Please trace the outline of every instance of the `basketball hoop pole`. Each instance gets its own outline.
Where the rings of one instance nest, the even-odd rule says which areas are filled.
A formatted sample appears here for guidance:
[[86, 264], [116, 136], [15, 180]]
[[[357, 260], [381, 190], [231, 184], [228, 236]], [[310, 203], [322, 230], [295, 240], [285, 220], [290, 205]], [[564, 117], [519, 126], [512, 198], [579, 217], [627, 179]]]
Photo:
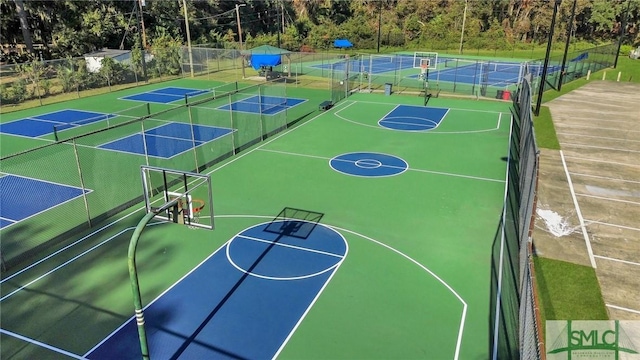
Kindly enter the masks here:
[[147, 213], [140, 221], [136, 227], [130, 241], [128, 252], [128, 263], [130, 278], [134, 300], [135, 313], [136, 323], [138, 330], [140, 344], [143, 360], [150, 360], [150, 358], [146, 333], [144, 326], [144, 318], [142, 302], [140, 291], [135, 258], [135, 254], [140, 235], [146, 226], [157, 214], [177, 205], [179, 198], [175, 198], [152, 212]]

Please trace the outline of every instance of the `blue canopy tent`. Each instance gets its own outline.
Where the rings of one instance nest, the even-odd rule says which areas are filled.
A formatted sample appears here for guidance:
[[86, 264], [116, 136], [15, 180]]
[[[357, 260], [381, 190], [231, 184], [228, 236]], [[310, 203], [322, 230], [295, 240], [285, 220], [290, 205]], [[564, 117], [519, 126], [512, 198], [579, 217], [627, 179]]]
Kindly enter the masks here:
[[353, 47], [353, 45], [349, 40], [345, 39], [336, 39], [334, 42], [334, 47], [341, 48], [348, 48]]
[[[263, 45], [255, 48], [243, 51], [242, 54], [248, 61], [251, 67], [259, 72], [268, 78], [272, 73], [273, 67], [282, 64], [282, 55], [286, 55], [288, 66], [286, 68], [288, 73], [287, 76], [290, 76], [290, 59], [289, 54], [291, 53], [287, 50], [268, 45]], [[244, 68], [244, 62], [243, 64], [243, 70]]]
[[255, 69], [255, 70], [259, 70], [264, 67], [271, 67], [276, 66], [281, 64], [281, 55], [253, 54], [250, 57], [250, 61], [251, 67]]

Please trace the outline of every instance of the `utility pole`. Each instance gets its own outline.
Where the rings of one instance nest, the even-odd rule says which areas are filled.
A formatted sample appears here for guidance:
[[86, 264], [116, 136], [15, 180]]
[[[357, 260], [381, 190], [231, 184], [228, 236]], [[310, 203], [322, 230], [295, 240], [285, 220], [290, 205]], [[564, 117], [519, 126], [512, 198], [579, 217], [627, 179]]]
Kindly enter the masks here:
[[243, 45], [242, 32], [240, 18], [239, 11], [239, 7], [244, 6], [246, 6], [246, 4], [236, 4], [235, 7], [237, 20], [238, 32], [239, 40], [239, 44], [241, 55], [241, 64], [243, 80], [245, 77], [245, 71], [243, 53], [242, 55], [243, 49]]
[[194, 75], [193, 62], [193, 57], [191, 43], [190, 32], [188, 16], [188, 13], [186, 0], [182, 0], [183, 6], [185, 24], [185, 28], [187, 39], [187, 43], [189, 59], [190, 73], [190, 74], [193, 79]]
[[146, 36], [146, 32], [143, 14], [143, 7], [146, 5], [145, 0], [138, 0], [140, 15], [140, 20], [142, 35], [142, 45], [145, 50], [147, 46]]
[[468, 3], [468, 0], [465, 0], [465, 4], [463, 13], [463, 17], [461, 35], [459, 49], [459, 54], [462, 54], [463, 52], [463, 43], [465, 26]]
[[147, 74], [146, 61], [145, 48], [146, 44], [144, 43], [142, 35], [144, 31], [142, 6], [145, 6], [145, 0], [133, 0], [138, 3], [135, 7], [137, 16], [137, 20], [139, 25], [138, 32], [138, 38], [139, 44], [141, 51], [141, 60], [142, 64], [143, 76], [145, 83], [147, 80]]
[[377, 52], [378, 53], [380, 53], [381, 33], [381, 23], [382, 5], [382, 0], [379, 0], [379, 9], [378, 30]]
[[280, 19], [279, 21], [280, 15], [280, 8], [279, 4], [276, 4], [277, 16], [278, 20], [276, 20], [278, 25], [277, 34], [277, 47], [280, 48], [281, 46], [280, 31], [281, 33]]

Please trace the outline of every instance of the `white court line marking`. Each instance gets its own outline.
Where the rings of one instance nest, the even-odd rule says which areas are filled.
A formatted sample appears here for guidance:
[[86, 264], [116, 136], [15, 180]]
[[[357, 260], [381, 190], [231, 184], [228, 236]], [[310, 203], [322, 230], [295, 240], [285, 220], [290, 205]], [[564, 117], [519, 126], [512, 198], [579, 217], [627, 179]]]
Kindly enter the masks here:
[[467, 304], [463, 299], [450, 285], [428, 268], [412, 258], [398, 250], [388, 245], [356, 232], [335, 226], [327, 225], [330, 227], [338, 230], [347, 232], [365, 239], [381, 246], [403, 257], [416, 265], [428, 273], [449, 290], [463, 305], [462, 314], [458, 334], [454, 359], [458, 359], [459, 357], [467, 310]]
[[571, 143], [567, 143], [563, 142], [562, 146], [565, 147], [565, 146], [569, 146], [583, 148], [591, 148], [596, 149], [609, 150], [625, 152], [640, 153], [640, 151], [634, 150], [625, 149], [617, 148], [606, 147], [589, 145]]
[[[0, 298], [0, 302], [3, 301], [47, 276], [62, 268], [87, 254], [105, 244], [109, 242], [113, 239], [122, 234], [130, 230], [134, 230], [136, 227], [130, 227], [121, 231], [105, 240], [75, 256], [50, 270], [32, 280]], [[148, 226], [156, 225], [162, 223], [152, 223]], [[54, 255], [55, 253], [46, 257], [48, 258]], [[7, 279], [3, 279], [3, 283]], [[69, 247], [75, 244], [68, 245]], [[57, 252], [58, 253], [63, 250], [61, 250]], [[40, 261], [41, 263], [44, 259]], [[14, 277], [17, 273], [13, 275]], [[79, 240], [75, 243], [79, 242]]]
[[37, 261], [9, 276], [0, 280], [0, 285], [5, 282], [23, 273], [47, 260], [61, 253], [91, 237], [106, 229], [131, 216], [144, 208], [141, 208], [128, 214], [121, 218], [116, 220], [93, 232], [60, 249], [49, 255]]
[[272, 244], [297, 250], [326, 255], [339, 258], [343, 258], [345, 256], [338, 254], [318, 250], [293, 245], [282, 243], [277, 243], [271, 240], [269, 240], [242, 235], [239, 235], [236, 237], [264, 243]]
[[606, 304], [607, 307], [610, 307], [616, 309], [621, 310], [638, 314], [640, 314], [640, 311], [628, 308], [618, 306], [610, 304]]
[[[486, 181], [493, 182], [504, 183], [505, 181], [501, 179], [495, 179], [459, 174], [450, 173], [419, 169], [410, 167], [406, 170], [409, 170], [426, 173], [440, 175], [456, 177], [465, 178], [476, 180]], [[258, 149], [261, 151], [277, 153], [287, 155], [313, 158], [325, 160], [331, 160], [335, 158], [333, 158], [311, 155], [302, 154], [268, 149]], [[338, 161], [351, 162], [354, 161], [339, 159], [334, 159]], [[385, 167], [396, 168], [400, 168], [388, 165], [381, 165]]]
[[581, 228], [587, 249], [591, 265], [594, 269], [597, 268], [589, 237], [586, 228], [585, 222], [580, 210], [580, 209], [575, 192], [569, 171], [566, 163], [564, 154], [562, 150], [560, 150], [560, 154], [570, 190], [577, 216], [578, 216]]
[[[444, 134], [465, 134], [486, 132], [499, 130], [501, 122], [502, 112], [498, 112], [498, 116], [497, 125], [493, 128], [477, 130], [459, 131], [431, 131], [436, 128], [425, 130], [411, 131], [391, 129], [380, 125], [371, 125], [352, 120], [340, 114], [344, 110], [357, 103], [381, 104], [377, 103], [364, 101], [352, 101], [340, 110], [334, 112], [333, 115], [345, 121], [361, 126], [388, 131], [394, 131], [412, 133], [421, 133]], [[496, 113], [496, 111], [489, 111], [473, 110], [453, 108], [449, 108], [443, 118], [438, 124], [438, 125], [444, 122], [446, 116], [451, 110], [462, 111], [473, 111], [487, 113]], [[399, 106], [397, 105], [385, 115], [385, 117]], [[383, 103], [387, 105], [392, 105], [394, 104], [389, 104]], [[435, 107], [437, 108], [444, 109], [441, 107]], [[414, 106], [413, 104], [408, 106]], [[380, 119], [381, 121], [384, 117]]]
[[585, 197], [598, 199], [611, 201], [625, 203], [636, 205], [640, 205], [640, 202], [629, 201], [627, 200], [623, 200], [612, 198], [597, 196], [579, 193], [575, 194], [582, 197]]
[[[459, 329], [455, 354], [454, 359], [458, 359], [462, 340], [467, 310], [467, 304], [463, 299], [450, 285], [428, 268], [412, 258], [398, 250], [384, 243], [359, 233], [346, 229], [328, 224], [323, 224], [326, 226], [335, 230], [347, 232], [372, 242], [385, 248], [403, 257], [416, 265], [426, 272], [428, 273], [449, 290], [463, 305], [462, 315]], [[272, 216], [254, 215], [216, 215], [217, 217], [224, 218], [263, 218], [272, 219]], [[275, 358], [285, 346], [287, 342], [299, 324], [297, 324], [294, 328], [291, 333], [286, 339], [281, 348], [274, 357]], [[308, 313], [304, 312], [303, 318]], [[226, 246], [226, 242], [223, 246]], [[302, 317], [300, 321], [302, 323]]]
[[[492, 360], [497, 360], [498, 355], [499, 327], [501, 299], [503, 266], [505, 239], [505, 223], [507, 207], [509, 182], [509, 176], [510, 166], [507, 165], [505, 175], [505, 182], [503, 200], [503, 210], [501, 216], [502, 218], [500, 246], [500, 258], [498, 268], [498, 278], [496, 295], [495, 318], [494, 325], [493, 323], [495, 337], [492, 345], [494, 350], [492, 354]], [[507, 164], [511, 163], [511, 147], [512, 141], [509, 140], [507, 150]], [[513, 133], [513, 121], [510, 121], [509, 138], [510, 140]]]
[[580, 134], [572, 133], [561, 132], [557, 132], [558, 135], [566, 136], [571, 137], [585, 137], [601, 139], [607, 140], [611, 140], [629, 142], [640, 142], [640, 140], [634, 140], [622, 138], [611, 137], [597, 136]]
[[640, 167], [640, 164], [630, 164], [626, 163], [614, 162], [606, 160], [602, 160], [585, 158], [573, 156], [565, 156], [566, 158], [586, 161], [600, 163], [604, 163], [609, 164], [626, 166], [633, 167]]
[[[145, 209], [144, 207], [137, 209], [119, 219], [116, 220], [92, 232], [59, 250], [32, 264], [8, 277], [1, 279], [0, 284], [4, 283], [12, 278], [21, 274], [34, 267], [51, 258], [72, 247], [97, 234], [102, 231], [135, 214], [136, 213]], [[322, 115], [323, 114], [319, 114], [297, 127], [295, 127], [290, 130], [280, 134], [268, 141], [246, 152], [236, 156], [229, 161], [216, 168], [213, 169], [207, 173], [211, 174], [227, 165], [236, 161], [250, 153], [291, 132], [300, 127], [301, 127]], [[116, 237], [111, 237], [110, 240]], [[335, 107], [341, 106], [340, 104]]]
[[615, 258], [607, 257], [598, 255], [594, 255], [594, 257], [606, 260], [628, 264], [633, 265], [640, 266], [640, 263], [623, 260]]
[[627, 226], [620, 225], [608, 223], [592, 220], [586, 220], [587, 222], [591, 224], [592, 223], [598, 224], [606, 226], [621, 228], [630, 230], [639, 231], [640, 231], [640, 228], [636, 228]]
[[581, 173], [571, 172], [572, 175], [576, 176], [597, 178], [607, 180], [614, 182], [617, 181], [622, 182], [635, 183], [640, 184], [640, 181], [628, 180], [608, 177], [595, 175], [585, 174]]
[[87, 359], [84, 357], [76, 354], [54, 347], [50, 345], [30, 338], [4, 329], [0, 329], [0, 333], [16, 338], [35, 345], [39, 346], [58, 353], [75, 359]]

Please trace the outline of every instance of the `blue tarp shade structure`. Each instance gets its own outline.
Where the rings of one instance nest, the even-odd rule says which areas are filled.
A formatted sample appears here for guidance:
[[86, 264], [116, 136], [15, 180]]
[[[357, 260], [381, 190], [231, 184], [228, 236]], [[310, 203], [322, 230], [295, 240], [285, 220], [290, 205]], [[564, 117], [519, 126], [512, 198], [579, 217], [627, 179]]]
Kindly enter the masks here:
[[588, 53], [585, 52], [570, 60], [570, 62], [575, 62], [584, 60], [588, 59]]
[[264, 66], [278, 66], [281, 62], [281, 54], [252, 54], [250, 58], [251, 66], [256, 70], [260, 70]]
[[353, 45], [349, 40], [345, 39], [338, 39], [334, 41], [334, 46], [340, 48], [345, 48], [352, 47]]

